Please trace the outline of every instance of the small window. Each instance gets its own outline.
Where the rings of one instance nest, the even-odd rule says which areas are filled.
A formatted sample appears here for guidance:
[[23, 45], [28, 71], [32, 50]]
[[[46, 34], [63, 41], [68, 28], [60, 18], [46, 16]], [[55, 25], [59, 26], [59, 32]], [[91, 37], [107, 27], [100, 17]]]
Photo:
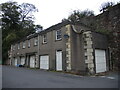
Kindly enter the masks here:
[[47, 34], [43, 35], [43, 43], [47, 43], [47, 35], [45, 35]]
[[18, 43], [18, 49], [20, 49], [20, 43]]
[[13, 45], [11, 45], [11, 52], [13, 49]]
[[24, 40], [23, 44], [23, 48], [25, 48], [26, 44]]
[[28, 40], [28, 48], [30, 48], [30, 40]]
[[15, 45], [13, 45], [13, 52], [15, 49]]
[[38, 45], [38, 38], [36, 38], [38, 37], [34, 38], [34, 44], [35, 46]]
[[62, 38], [61, 30], [57, 30], [56, 33], [56, 40], [61, 40]]

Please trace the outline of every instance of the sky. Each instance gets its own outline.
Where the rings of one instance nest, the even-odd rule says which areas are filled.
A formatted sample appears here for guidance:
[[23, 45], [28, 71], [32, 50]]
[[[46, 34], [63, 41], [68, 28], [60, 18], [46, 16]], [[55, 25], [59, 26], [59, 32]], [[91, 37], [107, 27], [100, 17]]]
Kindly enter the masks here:
[[[93, 10], [95, 14], [96, 15], [100, 14], [99, 10], [102, 3], [110, 1], [108, 2], [116, 2], [114, 3], [120, 2], [120, 0], [12, 0], [10, 1], [15, 1], [19, 3], [17, 4], [28, 3], [35, 5], [38, 10], [38, 12], [34, 13], [35, 19], [35, 24], [38, 24], [44, 27], [42, 28], [45, 29], [60, 22], [62, 22], [60, 21], [64, 18], [67, 18], [73, 11], [74, 10], [87, 10], [85, 9]], [[2, 3], [10, 0], [0, 0], [0, 3]]]

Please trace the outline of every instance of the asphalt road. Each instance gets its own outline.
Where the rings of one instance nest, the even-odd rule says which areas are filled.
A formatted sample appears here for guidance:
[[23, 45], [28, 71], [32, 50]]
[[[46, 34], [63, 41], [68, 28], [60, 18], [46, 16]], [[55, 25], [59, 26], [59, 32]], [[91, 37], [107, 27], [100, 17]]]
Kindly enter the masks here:
[[0, 90], [2, 89], [2, 65], [0, 65]]
[[117, 75], [105, 76], [96, 76], [98, 77], [90, 76], [80, 76], [69, 74], [67, 74], [59, 72], [55, 72], [45, 71], [37, 69], [32, 69], [16, 67], [8, 66], [2, 66], [2, 88], [118, 88], [118, 79]]

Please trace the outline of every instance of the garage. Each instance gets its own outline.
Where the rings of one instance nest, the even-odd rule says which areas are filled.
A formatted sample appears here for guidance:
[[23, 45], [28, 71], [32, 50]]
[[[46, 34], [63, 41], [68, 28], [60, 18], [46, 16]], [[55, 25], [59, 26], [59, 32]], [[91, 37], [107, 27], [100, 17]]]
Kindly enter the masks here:
[[58, 71], [62, 71], [62, 51], [60, 50], [58, 51], [56, 51], [56, 70]]
[[49, 56], [47, 55], [43, 56], [40, 56], [40, 69], [44, 69], [48, 70], [49, 68]]
[[106, 57], [105, 50], [100, 50], [96, 49], [95, 52], [95, 59], [96, 69], [96, 73], [105, 72], [106, 70]]
[[15, 60], [15, 66], [17, 66], [17, 58], [13, 59]]
[[21, 57], [21, 65], [24, 65], [25, 63], [25, 57]]
[[35, 68], [35, 56], [33, 55], [34, 56], [30, 56], [30, 68]]

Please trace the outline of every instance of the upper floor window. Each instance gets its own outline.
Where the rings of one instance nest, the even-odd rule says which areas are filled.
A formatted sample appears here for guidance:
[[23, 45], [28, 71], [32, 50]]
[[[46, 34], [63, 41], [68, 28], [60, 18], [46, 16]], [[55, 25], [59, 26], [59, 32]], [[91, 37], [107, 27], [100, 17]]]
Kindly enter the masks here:
[[15, 50], [15, 45], [13, 45], [13, 50]]
[[45, 33], [43, 36], [43, 43], [47, 43], [47, 35]]
[[28, 47], [30, 47], [30, 40], [28, 40]]
[[24, 40], [23, 45], [22, 49], [23, 48], [25, 48], [26, 44]]
[[13, 45], [11, 45], [11, 52], [13, 49]]
[[35, 46], [38, 45], [38, 38], [36, 38], [38, 37], [34, 38], [34, 44]]
[[18, 43], [18, 49], [20, 49], [20, 43]]
[[58, 40], [62, 39], [62, 35], [61, 30], [57, 30], [56, 33], [56, 40]]

